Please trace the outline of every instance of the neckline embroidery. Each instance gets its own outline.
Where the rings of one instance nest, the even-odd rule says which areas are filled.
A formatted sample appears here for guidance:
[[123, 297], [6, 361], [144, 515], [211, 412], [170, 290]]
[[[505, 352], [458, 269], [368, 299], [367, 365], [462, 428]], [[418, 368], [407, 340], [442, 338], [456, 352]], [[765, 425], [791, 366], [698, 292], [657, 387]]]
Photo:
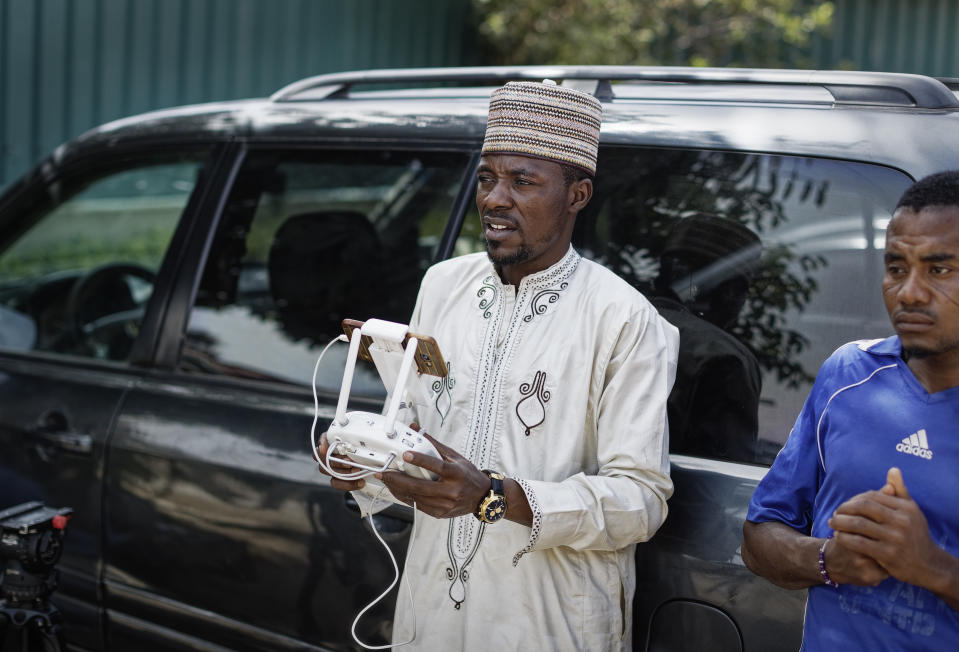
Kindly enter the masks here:
[[489, 319], [492, 315], [493, 307], [500, 294], [499, 288], [496, 283], [497, 277], [494, 272], [484, 278], [480, 287], [476, 294], [480, 301], [478, 305], [484, 319]]
[[[565, 290], [569, 284], [564, 281], [559, 285], [557, 289], [547, 289], [539, 291], [533, 296], [529, 306], [529, 313], [523, 317], [523, 321], [528, 323], [538, 315], [546, 314], [549, 304], [555, 303], [559, 300], [561, 291]], [[546, 303], [539, 302], [545, 297]]]

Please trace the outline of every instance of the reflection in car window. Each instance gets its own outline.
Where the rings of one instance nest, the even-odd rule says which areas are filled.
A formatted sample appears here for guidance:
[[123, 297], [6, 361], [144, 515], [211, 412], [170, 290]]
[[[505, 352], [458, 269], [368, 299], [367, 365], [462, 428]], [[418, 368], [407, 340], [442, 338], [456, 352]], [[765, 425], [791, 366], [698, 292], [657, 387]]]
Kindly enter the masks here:
[[[645, 294], [681, 332], [680, 368], [670, 401], [671, 451], [737, 461], [769, 463], [787, 437], [820, 363], [838, 346], [849, 340], [887, 336], [890, 330], [879, 293], [885, 228], [900, 194], [911, 182], [904, 174], [878, 166], [833, 160], [709, 151], [609, 148], [601, 150], [593, 200], [577, 220], [574, 245], [586, 256], [607, 265]], [[456, 247], [461, 254], [483, 248], [477, 220], [467, 220]]]
[[12, 326], [0, 340], [0, 347], [54, 352], [117, 361], [126, 360], [139, 328], [158, 268], [206, 158], [206, 151], [195, 155], [159, 156], [148, 159], [124, 160], [97, 173], [68, 174], [13, 204], [2, 217], [6, 231], [23, 231], [0, 251], [0, 305], [5, 307], [1, 323]]
[[[261, 151], [247, 157], [231, 192], [207, 262], [189, 322], [178, 368], [185, 371], [309, 385], [318, 352], [342, 331], [341, 320], [377, 318], [408, 322], [423, 272], [432, 263], [469, 159], [463, 154], [392, 152], [309, 151], [291, 152]], [[330, 349], [318, 374], [317, 387], [335, 389], [339, 387], [346, 351], [346, 345]], [[358, 368], [354, 392], [377, 396], [384, 391], [373, 367]]]

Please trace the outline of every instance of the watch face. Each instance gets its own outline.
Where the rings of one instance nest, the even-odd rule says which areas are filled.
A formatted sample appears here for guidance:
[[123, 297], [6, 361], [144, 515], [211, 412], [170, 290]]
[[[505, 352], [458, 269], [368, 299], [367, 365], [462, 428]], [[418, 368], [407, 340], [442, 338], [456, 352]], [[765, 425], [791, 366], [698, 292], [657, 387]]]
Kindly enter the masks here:
[[505, 502], [504, 498], [497, 496], [486, 501], [483, 506], [483, 520], [490, 522], [494, 522], [500, 520], [505, 514]]

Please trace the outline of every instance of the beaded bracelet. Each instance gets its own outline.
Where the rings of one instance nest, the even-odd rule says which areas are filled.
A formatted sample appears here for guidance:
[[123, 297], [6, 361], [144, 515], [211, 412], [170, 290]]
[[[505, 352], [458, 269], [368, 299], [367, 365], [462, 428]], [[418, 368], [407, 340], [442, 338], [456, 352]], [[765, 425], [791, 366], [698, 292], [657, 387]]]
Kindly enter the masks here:
[[819, 572], [823, 580], [824, 584], [833, 588], [837, 588], [839, 584], [831, 579], [827, 572], [825, 565], [825, 549], [828, 542], [832, 537], [832, 536], [826, 538], [819, 550], [818, 562], [819, 566]]

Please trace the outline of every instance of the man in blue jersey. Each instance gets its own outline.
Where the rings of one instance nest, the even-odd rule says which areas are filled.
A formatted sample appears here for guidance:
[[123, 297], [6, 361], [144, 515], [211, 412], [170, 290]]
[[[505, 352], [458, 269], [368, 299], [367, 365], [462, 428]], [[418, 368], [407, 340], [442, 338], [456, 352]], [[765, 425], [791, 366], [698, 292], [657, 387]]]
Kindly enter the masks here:
[[882, 292], [896, 335], [883, 340], [854, 342], [841, 347], [824, 363], [786, 444], [752, 497], [744, 529], [743, 560], [754, 572], [785, 588], [809, 590], [804, 627], [803, 650], [959, 650], [959, 511], [954, 502], [959, 493], [959, 170], [932, 175], [916, 183], [903, 195], [888, 227]]

